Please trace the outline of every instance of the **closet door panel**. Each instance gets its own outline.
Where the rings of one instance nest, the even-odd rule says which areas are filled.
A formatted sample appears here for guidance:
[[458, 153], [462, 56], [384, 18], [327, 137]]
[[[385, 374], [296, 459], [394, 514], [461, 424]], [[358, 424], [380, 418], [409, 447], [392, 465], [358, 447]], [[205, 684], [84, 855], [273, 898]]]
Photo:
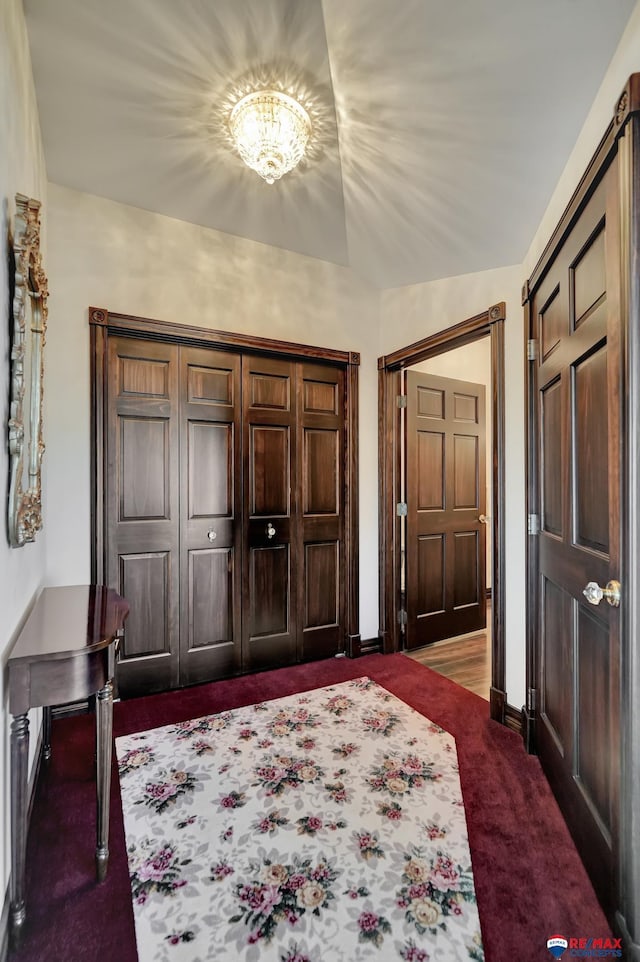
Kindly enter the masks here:
[[296, 423], [296, 363], [257, 357], [243, 356], [243, 416], [245, 501], [246, 515], [244, 528], [246, 543], [243, 610], [244, 624], [243, 669], [252, 670], [295, 663], [297, 656], [297, 612], [294, 606], [297, 599], [297, 521], [296, 460], [297, 452]]
[[299, 660], [306, 660], [332, 656], [344, 650], [344, 466], [346, 453], [344, 447], [344, 370], [311, 362], [298, 365], [299, 416], [297, 428], [301, 455], [298, 475], [300, 512], [299, 541], [300, 573], [297, 606], [302, 615], [298, 644]]
[[178, 682], [178, 540], [179, 512], [177, 376], [177, 347], [124, 337], [110, 337], [108, 347], [107, 407], [106, 439], [108, 455], [108, 471], [106, 501], [107, 577], [110, 586], [128, 599], [131, 608], [116, 675], [120, 695], [147, 693], [175, 686]]
[[240, 588], [242, 521], [240, 443], [240, 357], [231, 353], [181, 346], [180, 350], [181, 472], [180, 576], [181, 580], [181, 616], [180, 683], [184, 685], [221, 678], [238, 672], [241, 663]]

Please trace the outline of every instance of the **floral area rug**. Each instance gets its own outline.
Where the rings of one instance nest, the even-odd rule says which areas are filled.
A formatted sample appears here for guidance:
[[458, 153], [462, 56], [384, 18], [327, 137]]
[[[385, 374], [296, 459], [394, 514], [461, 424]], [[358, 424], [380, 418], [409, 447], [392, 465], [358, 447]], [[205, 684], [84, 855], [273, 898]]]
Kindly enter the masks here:
[[361, 679], [116, 739], [138, 949], [140, 962], [226, 960], [237, 962], [317, 962], [484, 960], [454, 738], [369, 679]]

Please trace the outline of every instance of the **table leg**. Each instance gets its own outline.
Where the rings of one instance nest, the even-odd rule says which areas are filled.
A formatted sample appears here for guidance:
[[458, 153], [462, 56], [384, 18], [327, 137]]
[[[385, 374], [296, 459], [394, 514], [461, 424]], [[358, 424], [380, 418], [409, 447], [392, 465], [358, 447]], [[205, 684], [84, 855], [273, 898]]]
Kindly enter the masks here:
[[25, 871], [27, 828], [27, 773], [29, 742], [29, 727], [28, 712], [13, 717], [11, 726], [11, 888], [10, 920], [14, 945], [19, 944], [26, 917], [25, 892]]
[[49, 760], [51, 757], [51, 725], [52, 713], [50, 707], [43, 707], [43, 755], [45, 760]]
[[96, 695], [96, 716], [97, 770], [96, 774], [97, 788], [97, 828], [96, 873], [98, 882], [103, 881], [106, 876], [109, 854], [108, 845], [112, 744], [113, 688], [112, 682], [108, 682]]

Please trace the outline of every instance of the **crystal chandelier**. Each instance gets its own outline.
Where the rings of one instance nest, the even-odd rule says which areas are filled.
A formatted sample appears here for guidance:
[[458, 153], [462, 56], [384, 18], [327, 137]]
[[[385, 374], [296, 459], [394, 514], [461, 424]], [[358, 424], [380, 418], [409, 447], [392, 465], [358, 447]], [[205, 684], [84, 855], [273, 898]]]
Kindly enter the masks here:
[[297, 165], [303, 157], [311, 132], [311, 122], [307, 111], [293, 98], [276, 90], [268, 89], [250, 93], [236, 103], [229, 117], [229, 128], [238, 151], [245, 164], [257, 172], [268, 184], [272, 184]]

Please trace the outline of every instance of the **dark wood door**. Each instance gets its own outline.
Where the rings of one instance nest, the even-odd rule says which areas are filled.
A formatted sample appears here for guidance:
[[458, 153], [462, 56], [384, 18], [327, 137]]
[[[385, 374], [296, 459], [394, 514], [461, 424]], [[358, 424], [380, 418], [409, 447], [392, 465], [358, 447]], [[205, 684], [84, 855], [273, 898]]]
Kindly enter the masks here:
[[405, 549], [406, 555], [406, 599], [407, 619], [406, 646], [410, 649], [486, 627], [486, 521], [481, 520], [486, 514], [485, 387], [480, 385], [408, 370], [405, 385], [407, 398], [405, 478], [407, 513]]
[[108, 347], [106, 443], [107, 451], [106, 506], [106, 564], [108, 581], [131, 605], [117, 675], [120, 695], [163, 690], [178, 685], [179, 587], [178, 531], [179, 523], [178, 347], [123, 337], [110, 337]]
[[245, 512], [244, 524], [243, 651], [243, 669], [251, 670], [295, 663], [297, 656], [297, 596], [299, 573], [294, 556], [298, 537], [299, 509], [295, 475], [297, 455], [295, 362], [245, 356], [242, 364]]
[[241, 388], [239, 355], [192, 347], [180, 347], [180, 446], [181, 468], [180, 549], [181, 610], [180, 645], [180, 684], [192, 684], [226, 676], [238, 672], [241, 666], [241, 545], [242, 539]]
[[345, 370], [329, 364], [266, 358], [123, 336], [108, 338], [106, 405], [108, 466], [105, 476], [107, 581], [130, 601], [131, 612], [117, 676], [121, 695], [136, 695], [336, 654], [344, 650], [345, 638]]
[[605, 587], [609, 579], [619, 579], [620, 523], [620, 362], [619, 255], [616, 220], [617, 201], [616, 166], [612, 164], [532, 297], [533, 326], [538, 352], [533, 381], [537, 397], [540, 522], [538, 561], [539, 605], [536, 628], [539, 656], [537, 745], [541, 761], [605, 908], [617, 905], [617, 881], [614, 869], [618, 834], [619, 774], [619, 610], [603, 601], [597, 606], [588, 603], [582, 591], [590, 581]]
[[344, 483], [345, 447], [344, 414], [344, 370], [324, 365], [307, 363], [297, 365], [298, 403], [298, 447], [301, 463], [298, 467], [296, 482], [300, 488], [299, 507], [300, 517], [298, 554], [298, 568], [299, 572], [297, 609], [300, 614], [298, 654], [300, 660], [327, 657], [344, 651], [345, 599]]

